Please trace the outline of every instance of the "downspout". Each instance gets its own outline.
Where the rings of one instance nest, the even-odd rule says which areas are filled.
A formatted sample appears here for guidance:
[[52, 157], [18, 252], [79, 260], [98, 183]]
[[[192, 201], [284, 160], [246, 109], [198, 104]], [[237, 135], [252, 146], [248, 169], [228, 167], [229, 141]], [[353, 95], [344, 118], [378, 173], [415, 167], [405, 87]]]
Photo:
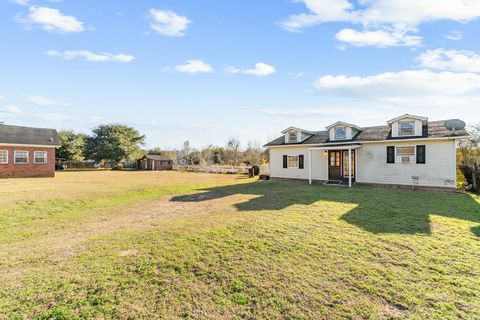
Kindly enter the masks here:
[[351, 168], [352, 164], [352, 150], [350, 147], [348, 150], [349, 159], [348, 160], [348, 166], [349, 182], [349, 188], [353, 187], [352, 186], [352, 172]]
[[308, 159], [309, 163], [308, 167], [309, 183], [311, 186], [312, 182], [312, 149], [309, 149], [309, 157]]

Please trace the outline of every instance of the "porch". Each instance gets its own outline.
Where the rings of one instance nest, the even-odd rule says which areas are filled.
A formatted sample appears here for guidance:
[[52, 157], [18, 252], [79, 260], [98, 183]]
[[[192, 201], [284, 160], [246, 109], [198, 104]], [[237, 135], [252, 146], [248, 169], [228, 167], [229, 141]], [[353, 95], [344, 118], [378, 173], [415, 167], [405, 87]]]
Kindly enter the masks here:
[[309, 164], [308, 169], [309, 184], [312, 184], [312, 174], [313, 170], [312, 161], [312, 152], [322, 152], [327, 156], [328, 176], [328, 180], [327, 184], [332, 185], [347, 185], [351, 187], [356, 178], [357, 170], [357, 149], [361, 148], [361, 145], [343, 145], [339, 146], [312, 147], [308, 149]]

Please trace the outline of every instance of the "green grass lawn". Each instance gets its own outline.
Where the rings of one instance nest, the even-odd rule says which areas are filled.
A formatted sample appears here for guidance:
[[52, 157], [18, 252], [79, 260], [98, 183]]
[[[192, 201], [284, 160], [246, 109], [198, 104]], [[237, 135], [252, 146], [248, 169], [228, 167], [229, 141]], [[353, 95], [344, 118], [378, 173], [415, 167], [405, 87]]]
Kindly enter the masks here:
[[[15, 188], [10, 200], [3, 200], [0, 210], [0, 318], [11, 319], [106, 319], [166, 318], [209, 319], [480, 319], [480, 199], [472, 195], [362, 187], [344, 188], [309, 185], [303, 182], [261, 181], [228, 175], [210, 175], [189, 173], [83, 172], [64, 172], [54, 179], [9, 180], [0, 185], [0, 197]], [[100, 180], [98, 193], [84, 190]], [[45, 185], [45, 191], [31, 188], [36, 182]], [[22, 201], [18, 194], [25, 196], [29, 201]], [[66, 194], [60, 189], [70, 187]]]

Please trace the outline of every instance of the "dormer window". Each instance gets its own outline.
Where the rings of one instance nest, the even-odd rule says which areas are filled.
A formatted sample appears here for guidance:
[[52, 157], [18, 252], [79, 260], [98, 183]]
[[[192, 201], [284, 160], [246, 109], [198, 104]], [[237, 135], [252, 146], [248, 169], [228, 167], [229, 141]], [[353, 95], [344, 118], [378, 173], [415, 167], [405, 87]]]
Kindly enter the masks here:
[[346, 138], [346, 128], [344, 127], [336, 127], [334, 133], [335, 131], [335, 140], [345, 140]]
[[407, 136], [414, 135], [414, 129], [415, 125], [414, 121], [403, 121], [399, 122], [399, 136]]
[[299, 134], [295, 131], [291, 131], [289, 134], [289, 141], [290, 143], [295, 142], [297, 142], [297, 134]]

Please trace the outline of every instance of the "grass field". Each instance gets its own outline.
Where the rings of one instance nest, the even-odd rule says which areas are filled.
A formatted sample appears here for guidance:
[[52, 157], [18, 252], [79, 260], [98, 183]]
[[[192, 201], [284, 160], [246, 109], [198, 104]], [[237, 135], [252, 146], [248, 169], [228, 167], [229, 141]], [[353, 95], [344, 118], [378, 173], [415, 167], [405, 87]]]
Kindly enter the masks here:
[[480, 318], [480, 199], [470, 195], [360, 187], [350, 189], [308, 185], [303, 182], [261, 181], [233, 175], [223, 175], [165, 172], [61, 172], [53, 179], [0, 180], [0, 319], [134, 319], [175, 318], [198, 319], [474, 319]]

